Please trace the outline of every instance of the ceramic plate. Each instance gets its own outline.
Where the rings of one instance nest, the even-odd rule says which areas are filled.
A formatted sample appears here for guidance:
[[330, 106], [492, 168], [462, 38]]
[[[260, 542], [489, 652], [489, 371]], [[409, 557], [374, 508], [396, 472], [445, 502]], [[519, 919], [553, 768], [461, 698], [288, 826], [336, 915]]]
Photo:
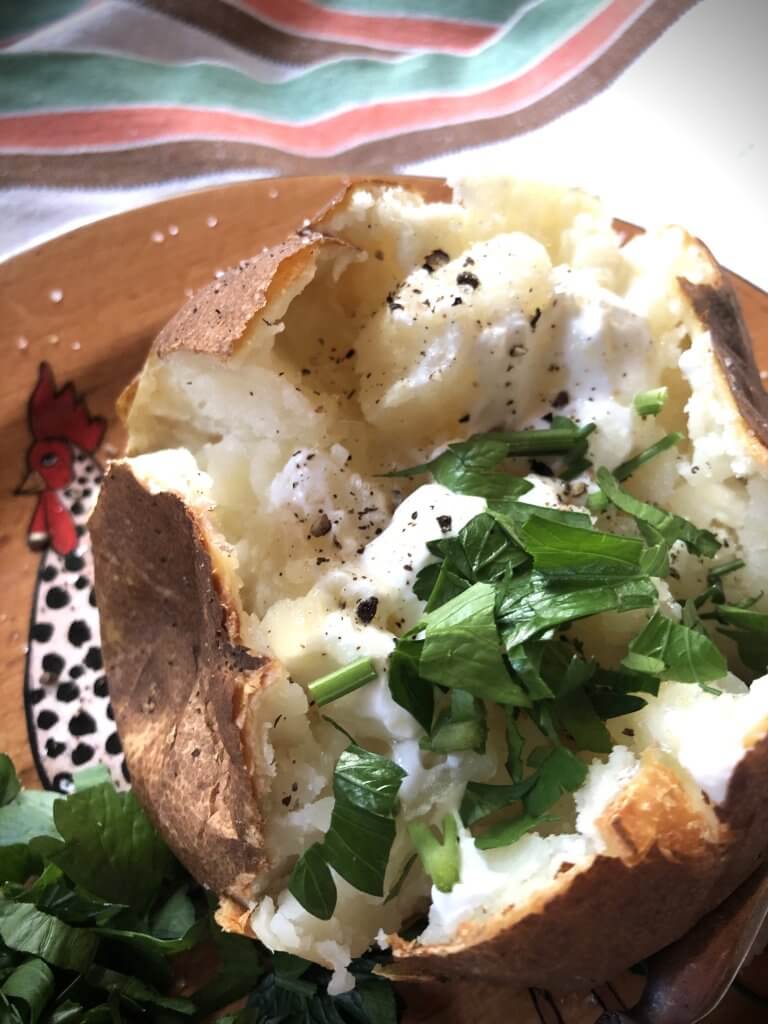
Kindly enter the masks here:
[[[186, 195], [89, 225], [22, 254], [0, 266], [0, 296], [3, 373], [0, 382], [0, 647], [3, 720], [0, 745], [13, 756], [25, 783], [67, 790], [73, 770], [102, 760], [118, 785], [127, 785], [127, 773], [109, 702], [108, 682], [103, 671], [87, 520], [97, 495], [105, 460], [119, 452], [123, 437], [114, 413], [115, 397], [139, 368], [154, 334], [192, 291], [220, 270], [276, 242], [326, 206], [343, 181], [337, 176], [248, 182]], [[408, 992], [409, 1021], [509, 1021], [515, 1024], [593, 1024], [603, 1009], [617, 1010], [634, 998], [641, 982], [628, 975], [586, 996], [558, 999], [539, 991], [511, 994], [476, 985], [416, 987]], [[768, 295], [733, 275], [761, 364], [768, 368]], [[715, 1024], [755, 1024], [766, 1019], [768, 1010], [736, 990], [711, 1020]], [[745, 974], [746, 984], [768, 996], [766, 961]], [[441, 182], [421, 179], [424, 191], [435, 196], [444, 189]]]

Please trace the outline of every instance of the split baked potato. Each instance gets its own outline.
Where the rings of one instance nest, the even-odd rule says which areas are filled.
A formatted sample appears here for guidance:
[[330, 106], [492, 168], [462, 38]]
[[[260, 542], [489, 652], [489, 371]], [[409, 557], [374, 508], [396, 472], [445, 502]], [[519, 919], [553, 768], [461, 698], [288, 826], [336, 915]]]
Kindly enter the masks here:
[[[115, 713], [136, 792], [176, 855], [219, 896], [221, 925], [334, 969], [337, 992], [349, 984], [346, 965], [375, 941], [392, 950], [391, 975], [419, 979], [478, 977], [565, 990], [603, 980], [680, 936], [752, 872], [768, 851], [768, 690], [759, 595], [768, 572], [768, 413], [748, 337], [730, 286], [707, 248], [677, 227], [622, 239], [600, 203], [580, 192], [506, 179], [461, 181], [446, 202], [426, 201], [417, 189], [370, 183], [347, 188], [317, 223], [212, 281], [160, 332], [140, 376], [121, 399], [129, 455], [111, 463], [91, 524], [104, 649]], [[520, 632], [519, 562], [567, 601], [566, 573], [547, 561], [548, 524], [556, 524], [568, 560], [575, 526], [643, 551], [643, 582], [627, 597]], [[470, 591], [484, 602], [495, 586], [495, 664], [450, 631], [442, 669], [417, 668], [393, 691], [392, 651], [425, 653], [440, 606], [434, 588], [455, 541], [481, 519], [516, 563], [454, 583], [456, 608]], [[447, 445], [530, 429], [543, 439], [540, 459], [524, 443], [507, 467], [528, 492], [495, 500], [499, 483], [445, 471]], [[368, 757], [397, 769], [367, 791], [368, 811], [343, 827], [339, 758]], [[322, 707], [314, 683], [366, 661], [368, 678]], [[545, 763], [554, 750], [576, 781], [555, 780], [550, 800], [540, 798]], [[569, 462], [547, 448], [547, 430], [578, 433]], [[516, 698], [487, 689], [502, 662]], [[434, 715], [408, 703], [426, 684]], [[568, 650], [551, 679], [538, 660]], [[469, 470], [475, 442], [449, 456]], [[540, 527], [535, 550], [518, 504]], [[667, 640], [646, 646], [649, 616]], [[361, 850], [338, 848], [357, 834]], [[495, 798], [505, 785], [511, 812]], [[712, 657], [697, 677], [701, 651]]]

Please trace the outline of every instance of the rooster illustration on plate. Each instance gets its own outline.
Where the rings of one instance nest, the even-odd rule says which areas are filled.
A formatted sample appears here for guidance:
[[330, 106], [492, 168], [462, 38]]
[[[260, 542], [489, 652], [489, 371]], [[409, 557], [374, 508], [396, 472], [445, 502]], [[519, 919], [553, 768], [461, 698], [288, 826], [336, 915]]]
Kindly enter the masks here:
[[87, 530], [87, 520], [97, 497], [103, 471], [95, 455], [107, 429], [103, 418], [90, 416], [84, 400], [78, 396], [72, 382], [57, 390], [51, 366], [43, 362], [28, 407], [28, 422], [32, 440], [26, 454], [26, 475], [16, 493], [35, 496], [36, 501], [28, 529], [28, 544], [41, 553], [30, 624], [24, 690], [30, 744], [44, 786], [66, 793], [72, 786], [72, 772], [99, 763], [106, 764], [116, 785], [126, 786], [127, 772], [109, 701], [107, 680], [103, 669], [90, 540]]

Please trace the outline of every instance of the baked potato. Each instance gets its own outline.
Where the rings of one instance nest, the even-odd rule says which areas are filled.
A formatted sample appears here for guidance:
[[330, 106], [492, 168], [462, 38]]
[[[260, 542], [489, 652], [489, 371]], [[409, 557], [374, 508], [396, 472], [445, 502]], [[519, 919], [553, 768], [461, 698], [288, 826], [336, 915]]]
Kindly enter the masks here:
[[[768, 414], [749, 339], [732, 291], [709, 250], [679, 227], [661, 228], [624, 241], [601, 203], [579, 191], [506, 179], [459, 181], [446, 201], [428, 201], [414, 188], [364, 182], [344, 191], [316, 223], [213, 280], [160, 333], [137, 380], [121, 398], [129, 453], [111, 464], [91, 523], [104, 652], [116, 717], [136, 793], [177, 855], [220, 899], [220, 924], [334, 969], [334, 991], [350, 986], [347, 964], [375, 941], [392, 952], [390, 975], [414, 980], [482, 978], [565, 991], [599, 982], [676, 939], [751, 873], [768, 852], [768, 676], [761, 585], [768, 572]], [[482, 525], [483, 541], [469, 553], [468, 537]]]

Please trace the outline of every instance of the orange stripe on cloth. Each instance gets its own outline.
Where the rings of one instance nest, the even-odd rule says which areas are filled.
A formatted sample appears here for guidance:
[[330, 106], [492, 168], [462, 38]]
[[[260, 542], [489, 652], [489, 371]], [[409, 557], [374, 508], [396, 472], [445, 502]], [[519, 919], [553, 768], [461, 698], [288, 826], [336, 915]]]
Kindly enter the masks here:
[[309, 0], [241, 0], [241, 4], [254, 12], [259, 18], [284, 31], [314, 38], [404, 51], [423, 50], [459, 54], [470, 53], [488, 43], [502, 26], [476, 22], [441, 19], [417, 16], [410, 17], [357, 14], [318, 6]]
[[541, 98], [585, 68], [617, 38], [654, 0], [617, 0], [542, 61], [512, 81], [472, 95], [434, 97], [376, 104], [348, 111], [308, 124], [288, 124], [228, 111], [182, 107], [124, 107], [87, 111], [68, 111], [0, 117], [0, 151], [72, 151], [93, 147], [127, 147], [182, 138], [215, 138], [256, 143], [302, 156], [331, 156], [371, 140], [432, 127], [494, 117], [520, 109]]

